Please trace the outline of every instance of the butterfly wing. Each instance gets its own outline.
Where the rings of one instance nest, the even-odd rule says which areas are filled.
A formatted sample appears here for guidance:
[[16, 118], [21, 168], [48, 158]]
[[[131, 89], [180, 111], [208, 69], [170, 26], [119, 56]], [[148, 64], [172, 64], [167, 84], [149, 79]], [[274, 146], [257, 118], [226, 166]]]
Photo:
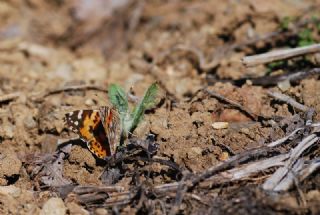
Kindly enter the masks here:
[[108, 141], [110, 145], [111, 153], [114, 154], [118, 145], [119, 145], [120, 141], [120, 135], [121, 130], [120, 125], [120, 118], [118, 113], [114, 108], [110, 108], [105, 106], [100, 108], [100, 113], [103, 123], [105, 132], [108, 139]]
[[82, 140], [86, 142], [88, 147], [90, 151], [98, 157], [102, 159], [112, 155], [112, 151], [103, 125], [99, 110], [78, 110], [66, 114], [65, 119], [66, 124], [70, 130], [79, 135]]

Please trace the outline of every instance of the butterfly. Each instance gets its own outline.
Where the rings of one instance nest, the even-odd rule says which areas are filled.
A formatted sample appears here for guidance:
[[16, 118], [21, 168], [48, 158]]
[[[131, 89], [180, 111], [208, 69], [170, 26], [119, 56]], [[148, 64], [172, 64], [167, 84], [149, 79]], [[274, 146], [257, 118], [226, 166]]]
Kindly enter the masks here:
[[99, 107], [101, 108], [90, 110], [78, 110], [70, 112], [66, 114], [64, 120], [69, 129], [80, 136], [80, 138], [86, 143], [89, 150], [100, 159], [105, 159], [115, 154], [116, 149], [120, 142], [120, 133], [121, 133], [119, 116], [118, 112], [114, 109], [106, 106]]

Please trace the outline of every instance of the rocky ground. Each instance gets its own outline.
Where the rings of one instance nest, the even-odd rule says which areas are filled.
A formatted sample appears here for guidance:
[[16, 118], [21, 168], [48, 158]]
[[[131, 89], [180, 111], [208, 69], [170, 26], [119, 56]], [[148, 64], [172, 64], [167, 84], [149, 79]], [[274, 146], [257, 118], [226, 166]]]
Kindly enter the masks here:
[[[273, 50], [309, 45], [320, 41], [319, 8], [320, 2], [316, 0], [300, 1], [277, 0], [265, 1], [243, 0], [138, 1], [130, 0], [113, 1], [85, 0], [77, 1], [11, 0], [0, 1], [0, 214], [50, 214], [54, 209], [58, 210], [56, 214], [106, 214], [110, 213], [199, 214], [320, 214], [318, 124], [320, 117], [320, 82], [317, 72], [307, 72], [320, 66], [319, 55], [310, 55], [249, 67], [244, 66], [240, 59], [246, 56], [264, 53]], [[158, 82], [160, 99], [155, 107], [147, 111], [144, 119], [133, 133], [133, 139], [125, 141], [129, 145], [133, 143], [158, 145], [158, 150], [154, 153], [137, 146], [121, 152], [118, 158], [108, 162], [97, 159], [77, 136], [68, 130], [63, 121], [66, 112], [81, 109], [90, 109], [109, 104], [107, 91], [109, 84], [116, 83], [140, 98], [153, 82]], [[301, 149], [290, 168], [294, 172], [298, 161], [304, 162], [288, 188], [277, 188], [266, 185], [280, 168], [285, 167], [292, 157], [292, 149], [297, 149], [305, 138], [309, 138], [308, 147]], [[272, 96], [269, 92], [278, 92], [303, 105], [304, 109]], [[272, 147], [267, 145], [289, 135], [296, 131], [283, 145]], [[292, 80], [286, 77], [298, 73], [304, 74]], [[236, 177], [236, 173], [245, 168], [246, 174]], [[251, 164], [262, 167], [253, 172]], [[262, 161], [268, 162], [269, 167], [263, 168]], [[154, 142], [146, 137], [154, 134]], [[222, 126], [215, 122], [226, 122]]]

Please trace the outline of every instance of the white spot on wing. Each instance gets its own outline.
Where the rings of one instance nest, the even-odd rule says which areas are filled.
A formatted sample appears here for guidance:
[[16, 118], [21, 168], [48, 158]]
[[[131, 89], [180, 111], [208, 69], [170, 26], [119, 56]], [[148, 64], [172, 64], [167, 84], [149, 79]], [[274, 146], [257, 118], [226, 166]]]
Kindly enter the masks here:
[[78, 113], [78, 114], [77, 118], [80, 119], [82, 118], [82, 115], [83, 111], [81, 109]]
[[78, 123], [80, 122], [76, 121], [73, 123], [77, 126], [80, 124]]

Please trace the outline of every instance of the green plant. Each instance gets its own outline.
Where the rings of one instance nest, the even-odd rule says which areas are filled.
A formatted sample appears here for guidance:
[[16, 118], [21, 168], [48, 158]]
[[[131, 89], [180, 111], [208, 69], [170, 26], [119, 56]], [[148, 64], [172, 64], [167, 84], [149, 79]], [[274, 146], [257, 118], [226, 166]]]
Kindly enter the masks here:
[[312, 30], [307, 28], [303, 29], [301, 32], [300, 31], [298, 35], [299, 39], [298, 46], [305, 46], [310, 45], [315, 43], [315, 41], [313, 39], [312, 34]]
[[279, 69], [283, 68], [287, 66], [287, 61], [286, 61], [280, 60], [282, 61], [278, 61], [272, 62], [266, 65], [267, 67], [266, 75], [269, 75], [274, 71], [278, 69]]
[[285, 16], [280, 22], [280, 28], [283, 30], [288, 30], [290, 26], [294, 21], [294, 18], [293, 17]]
[[123, 88], [115, 84], [111, 84], [108, 91], [109, 99], [113, 105], [118, 111], [120, 116], [121, 126], [121, 133], [122, 137], [127, 137], [128, 133], [134, 132], [134, 130], [142, 120], [144, 115], [145, 110], [152, 108], [156, 103], [156, 99], [158, 92], [158, 85], [154, 82], [146, 91], [143, 97], [139, 103], [131, 109], [129, 108], [129, 104], [127, 95], [123, 89]]

